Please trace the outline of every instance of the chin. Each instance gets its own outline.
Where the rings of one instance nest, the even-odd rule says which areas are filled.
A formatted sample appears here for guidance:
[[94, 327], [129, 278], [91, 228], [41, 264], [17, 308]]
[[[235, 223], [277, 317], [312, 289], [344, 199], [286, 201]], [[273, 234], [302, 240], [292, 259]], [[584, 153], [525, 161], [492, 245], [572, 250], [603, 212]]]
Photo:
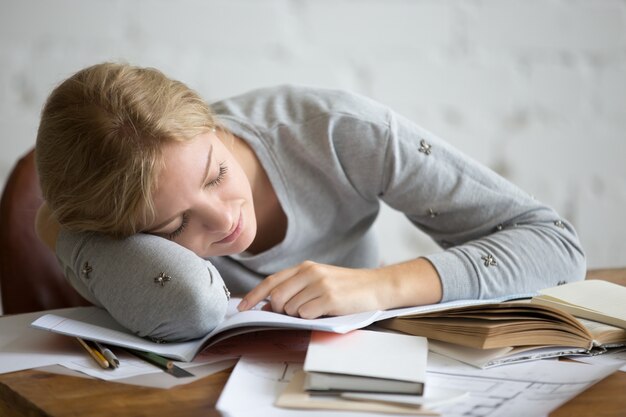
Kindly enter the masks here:
[[255, 234], [251, 234], [251, 236], [245, 235], [247, 234], [242, 234], [238, 240], [235, 245], [233, 245], [231, 254], [238, 254], [243, 252], [247, 250], [252, 244], [254, 240]]

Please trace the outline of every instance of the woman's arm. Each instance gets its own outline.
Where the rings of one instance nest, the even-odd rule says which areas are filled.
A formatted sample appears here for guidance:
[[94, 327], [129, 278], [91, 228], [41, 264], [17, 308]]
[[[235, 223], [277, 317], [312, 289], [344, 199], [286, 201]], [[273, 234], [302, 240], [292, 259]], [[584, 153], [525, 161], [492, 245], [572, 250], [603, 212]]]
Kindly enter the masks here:
[[423, 257], [405, 262], [375, 269], [353, 269], [315, 263], [309, 261], [267, 277], [256, 287], [245, 296], [238, 308], [242, 311], [254, 306], [265, 298], [269, 298], [272, 311], [307, 318], [314, 318], [327, 315], [341, 315], [374, 310], [383, 310], [399, 307], [437, 303], [441, 300], [442, 294], [441, 282], [437, 272], [430, 262]]
[[[439, 244], [444, 250], [401, 264], [373, 270], [345, 269], [306, 262], [293, 268], [271, 275], [245, 298], [241, 310], [268, 295], [273, 308], [295, 315], [304, 313], [308, 317], [334, 310], [343, 313], [461, 299], [491, 298], [509, 294], [527, 293], [562, 283], [583, 279], [586, 267], [584, 254], [574, 228], [553, 210], [490, 170], [455, 149], [435, 136], [395, 113], [389, 112], [385, 123], [380, 122], [380, 109], [362, 101], [363, 114], [378, 114], [375, 122], [355, 116], [334, 123], [331, 133], [337, 160], [341, 161], [342, 174], [365, 201], [382, 200], [393, 208], [405, 214], [412, 223]], [[306, 304], [316, 304], [314, 308], [307, 308]]]
[[179, 341], [202, 337], [219, 324], [225, 315], [229, 296], [221, 276], [211, 263], [199, 257], [191, 251], [175, 243], [156, 236], [140, 233], [125, 239], [115, 239], [101, 234], [89, 232], [72, 232], [62, 228], [53, 217], [48, 207], [44, 204], [38, 212], [36, 223], [37, 233], [44, 242], [54, 250], [69, 282], [82, 296], [94, 304], [104, 308], [122, 325], [137, 335], [161, 341]]

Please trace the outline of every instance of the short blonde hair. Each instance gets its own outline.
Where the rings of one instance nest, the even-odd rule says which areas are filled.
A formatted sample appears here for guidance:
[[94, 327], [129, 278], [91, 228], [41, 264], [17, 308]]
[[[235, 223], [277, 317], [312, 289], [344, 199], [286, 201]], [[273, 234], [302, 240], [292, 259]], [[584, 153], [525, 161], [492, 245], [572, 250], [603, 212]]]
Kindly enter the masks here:
[[62, 226], [74, 231], [96, 231], [119, 237], [125, 237], [136, 233], [154, 220], [153, 192], [157, 185], [156, 180], [162, 166], [162, 151], [164, 144], [174, 141], [185, 141], [215, 128], [216, 122], [208, 105], [195, 92], [179, 81], [171, 80], [158, 70], [115, 63], [103, 63], [83, 69], [66, 80], [53, 90], [43, 109], [36, 144], [36, 161], [43, 197]]

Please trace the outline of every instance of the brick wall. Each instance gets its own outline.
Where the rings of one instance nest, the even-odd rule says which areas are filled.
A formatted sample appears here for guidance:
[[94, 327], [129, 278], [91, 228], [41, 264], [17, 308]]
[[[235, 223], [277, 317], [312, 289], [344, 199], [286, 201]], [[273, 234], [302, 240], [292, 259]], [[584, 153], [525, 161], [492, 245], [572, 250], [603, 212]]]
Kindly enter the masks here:
[[[2, 185], [14, 160], [33, 145], [40, 109], [52, 86], [81, 67], [101, 61], [122, 59], [133, 64], [155, 66], [195, 88], [209, 101], [263, 86], [287, 82], [353, 90], [387, 104], [515, 182], [574, 222], [586, 249], [590, 268], [626, 265], [626, 111], [626, 0], [185, 0], [181, 1], [69, 0], [0, 0], [0, 181]], [[383, 252], [388, 262], [402, 259], [436, 249], [425, 236], [407, 227], [403, 218], [385, 208], [377, 225], [383, 241]]]

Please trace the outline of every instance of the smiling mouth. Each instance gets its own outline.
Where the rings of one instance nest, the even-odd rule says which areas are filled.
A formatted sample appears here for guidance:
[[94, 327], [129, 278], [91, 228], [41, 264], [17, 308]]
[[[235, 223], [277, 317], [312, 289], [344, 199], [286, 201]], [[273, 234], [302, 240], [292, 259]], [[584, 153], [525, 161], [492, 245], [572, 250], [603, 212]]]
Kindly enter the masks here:
[[227, 236], [221, 240], [220, 240], [214, 243], [219, 244], [223, 244], [230, 243], [237, 239], [241, 233], [243, 228], [243, 222], [241, 212], [239, 218], [239, 219], [234, 231]]

